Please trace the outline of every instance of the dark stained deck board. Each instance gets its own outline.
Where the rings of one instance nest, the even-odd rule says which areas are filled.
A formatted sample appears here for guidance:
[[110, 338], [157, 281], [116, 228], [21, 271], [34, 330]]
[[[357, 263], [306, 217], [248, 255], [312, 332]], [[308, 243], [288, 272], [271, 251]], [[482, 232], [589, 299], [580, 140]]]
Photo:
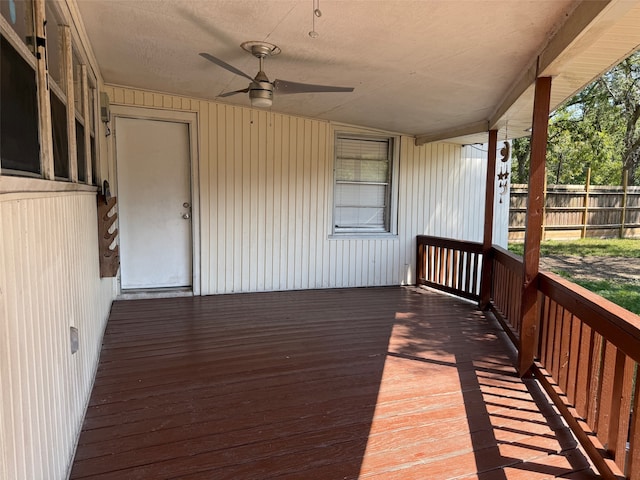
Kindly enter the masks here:
[[360, 479], [481, 479], [596, 478], [584, 456], [534, 381], [518, 379], [495, 323], [487, 320], [472, 304], [421, 289], [391, 288], [324, 290], [115, 302], [107, 327], [98, 371], [71, 473], [71, 479]]

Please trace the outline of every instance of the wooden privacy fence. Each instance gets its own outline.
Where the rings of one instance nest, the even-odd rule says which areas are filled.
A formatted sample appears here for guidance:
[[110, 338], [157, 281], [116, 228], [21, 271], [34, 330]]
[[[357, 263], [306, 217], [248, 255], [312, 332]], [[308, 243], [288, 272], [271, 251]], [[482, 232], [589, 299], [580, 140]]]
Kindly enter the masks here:
[[[637, 379], [640, 356], [640, 317], [587, 290], [552, 273], [540, 272], [534, 280], [538, 292], [537, 315], [537, 336], [521, 336], [520, 307], [523, 284], [523, 264], [521, 258], [495, 246], [489, 252], [492, 269], [490, 307], [518, 349], [523, 349], [522, 341], [534, 341], [535, 360], [532, 371], [550, 396], [601, 474], [602, 478], [640, 480], [640, 383]], [[482, 263], [479, 257], [483, 244], [425, 236], [417, 236], [417, 283], [468, 298], [480, 299], [479, 280], [482, 276]]]
[[[628, 186], [626, 181], [623, 186], [601, 186], [589, 185], [589, 174], [585, 185], [548, 185], [545, 192], [545, 206], [543, 218], [543, 239], [570, 239], [590, 237], [621, 238], [640, 238], [640, 186]], [[509, 241], [524, 240], [528, 188], [523, 184], [513, 184], [511, 188], [509, 218]]]

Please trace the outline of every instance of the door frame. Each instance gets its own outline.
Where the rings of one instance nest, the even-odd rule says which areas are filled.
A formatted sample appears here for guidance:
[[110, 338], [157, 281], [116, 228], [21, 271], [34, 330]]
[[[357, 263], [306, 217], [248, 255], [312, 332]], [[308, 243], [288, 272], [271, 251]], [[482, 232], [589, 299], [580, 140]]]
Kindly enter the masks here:
[[[191, 192], [191, 214], [192, 220], [191, 224], [192, 248], [192, 294], [196, 296], [201, 294], [201, 273], [200, 266], [201, 260], [200, 237], [200, 215], [198, 134], [198, 116], [196, 112], [177, 111], [121, 105], [111, 105], [112, 133], [109, 140], [109, 157], [115, 169], [114, 196], [117, 196], [118, 183], [116, 150], [117, 118], [126, 118], [142, 120], [153, 120], [187, 124], [189, 135], [189, 149]], [[122, 295], [121, 280], [121, 271], [119, 269], [117, 285], [118, 295]]]

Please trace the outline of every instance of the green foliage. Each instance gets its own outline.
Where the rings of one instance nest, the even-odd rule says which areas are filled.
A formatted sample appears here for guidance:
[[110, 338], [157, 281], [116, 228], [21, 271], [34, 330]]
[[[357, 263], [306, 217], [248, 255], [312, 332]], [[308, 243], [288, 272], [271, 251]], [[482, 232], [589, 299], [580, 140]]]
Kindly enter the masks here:
[[[542, 243], [540, 249], [542, 256], [549, 255], [556, 255], [565, 256], [569, 255], [585, 257], [590, 256], [602, 256], [632, 258], [636, 258], [640, 259], [640, 239], [581, 239], [573, 241], [556, 241], [550, 240]], [[508, 248], [511, 252], [522, 256], [524, 247], [523, 243], [511, 243]]]
[[530, 159], [530, 141], [529, 137], [525, 137], [521, 138], [513, 139], [512, 146], [511, 181], [512, 183], [521, 184], [527, 184], [528, 180]]
[[[629, 171], [629, 184], [640, 184], [640, 52], [636, 52], [559, 107], [550, 117], [547, 156], [547, 180], [549, 184], [584, 184], [587, 168], [591, 167], [591, 183], [598, 185], [621, 185], [623, 169]], [[514, 183], [527, 183], [529, 156], [529, 138], [515, 139], [513, 147], [512, 178]]]

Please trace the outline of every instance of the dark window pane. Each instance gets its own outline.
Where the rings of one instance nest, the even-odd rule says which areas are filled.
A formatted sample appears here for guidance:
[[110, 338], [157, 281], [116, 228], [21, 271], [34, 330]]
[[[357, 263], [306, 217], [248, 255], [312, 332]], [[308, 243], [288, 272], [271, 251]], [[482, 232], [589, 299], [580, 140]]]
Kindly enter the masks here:
[[85, 143], [85, 137], [84, 128], [82, 124], [77, 120], [75, 124], [76, 132], [77, 161], [78, 181], [82, 183], [87, 183], [86, 166]]
[[7, 169], [40, 174], [36, 79], [35, 72], [3, 36], [0, 46], [0, 165], [3, 170]]
[[91, 154], [92, 176], [92, 185], [98, 185], [98, 171], [96, 153], [96, 147], [94, 135], [91, 135], [90, 139], [91, 145], [90, 144], [91, 150]]
[[50, 99], [51, 103], [52, 128], [54, 163], [54, 169], [55, 177], [65, 179], [69, 179], [69, 162], [68, 145], [66, 107], [62, 101], [51, 91]]

